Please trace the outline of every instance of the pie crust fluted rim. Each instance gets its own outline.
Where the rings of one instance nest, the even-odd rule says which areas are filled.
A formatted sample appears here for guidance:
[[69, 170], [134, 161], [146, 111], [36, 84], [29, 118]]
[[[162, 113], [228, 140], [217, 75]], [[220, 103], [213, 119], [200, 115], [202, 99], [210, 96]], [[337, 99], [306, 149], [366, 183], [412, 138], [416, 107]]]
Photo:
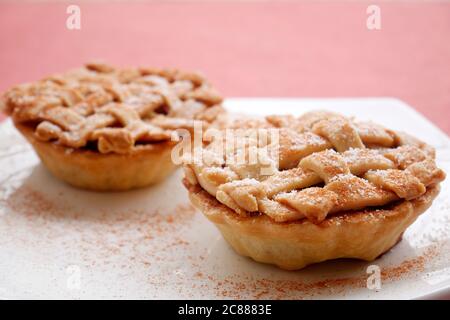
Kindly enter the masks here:
[[209, 220], [215, 224], [229, 244], [241, 255], [249, 257], [256, 261], [276, 265], [285, 270], [297, 270], [312, 264], [328, 260], [340, 258], [354, 258], [368, 261], [372, 261], [393, 247], [400, 240], [403, 233], [417, 218], [421, 214], [429, 208], [440, 190], [440, 185], [433, 185], [427, 188], [426, 194], [412, 200], [402, 200], [386, 207], [344, 212], [328, 217], [318, 225], [306, 219], [289, 222], [276, 222], [267, 216], [263, 215], [248, 217], [239, 216], [232, 210], [219, 202], [207, 192], [197, 185], [191, 185], [185, 178], [183, 182], [188, 191], [190, 200]]

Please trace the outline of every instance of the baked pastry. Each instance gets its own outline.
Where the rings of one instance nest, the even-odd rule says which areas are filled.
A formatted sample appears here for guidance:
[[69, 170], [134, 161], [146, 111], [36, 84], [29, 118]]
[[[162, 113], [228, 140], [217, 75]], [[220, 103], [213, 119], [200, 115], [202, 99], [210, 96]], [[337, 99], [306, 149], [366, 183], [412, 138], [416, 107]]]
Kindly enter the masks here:
[[[184, 165], [185, 177], [183, 181], [189, 192], [190, 201], [211, 221], [215, 224], [232, 247], [240, 254], [261, 262], [273, 264], [288, 270], [300, 269], [310, 264], [337, 258], [355, 258], [369, 261], [375, 259], [397, 243], [408, 226], [429, 207], [439, 192], [439, 184], [445, 177], [445, 173], [436, 167], [434, 148], [406, 134], [390, 130], [371, 122], [362, 122], [330, 112], [321, 111], [308, 113], [298, 118], [291, 116], [269, 116], [262, 120], [237, 121], [230, 128], [247, 128], [239, 139], [241, 145], [223, 143], [228, 134], [215, 139], [196, 156]], [[277, 134], [267, 139], [262, 139], [250, 128], [264, 128]], [[240, 156], [245, 161], [237, 162], [236, 156]], [[249, 160], [253, 151], [253, 161]]]
[[180, 129], [192, 131], [195, 121], [199, 121], [206, 126], [212, 125], [225, 110], [221, 107], [222, 98], [202, 75], [174, 70], [145, 68], [121, 69], [103, 64], [87, 64], [85, 67], [59, 75], [54, 75], [33, 83], [20, 85], [11, 89], [2, 96], [3, 110], [10, 115], [16, 127], [32, 145], [46, 167], [56, 176], [77, 187], [102, 191], [126, 190], [146, 186], [162, 180], [177, 167], [171, 160], [171, 151], [180, 136], [176, 137]]

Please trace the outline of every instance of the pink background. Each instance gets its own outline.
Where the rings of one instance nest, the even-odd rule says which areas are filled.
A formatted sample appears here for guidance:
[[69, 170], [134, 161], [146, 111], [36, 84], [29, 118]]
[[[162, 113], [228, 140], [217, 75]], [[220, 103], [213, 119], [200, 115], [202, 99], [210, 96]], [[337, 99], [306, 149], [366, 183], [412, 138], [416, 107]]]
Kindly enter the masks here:
[[120, 3], [104, 3], [81, 2], [82, 27], [80, 31], [68, 30], [65, 26], [67, 3], [27, 3], [17, 4], [10, 2], [0, 3], [0, 92], [19, 82], [35, 80], [47, 74], [78, 66], [84, 62], [99, 59], [121, 65], [175, 66], [180, 68], [202, 70], [225, 96], [298, 97], [392, 96], [402, 99], [424, 114], [446, 132], [450, 133], [450, 3], [402, 3], [380, 2], [382, 30], [372, 32], [366, 28], [366, 7], [374, 2], [270, 2], [258, 2]]

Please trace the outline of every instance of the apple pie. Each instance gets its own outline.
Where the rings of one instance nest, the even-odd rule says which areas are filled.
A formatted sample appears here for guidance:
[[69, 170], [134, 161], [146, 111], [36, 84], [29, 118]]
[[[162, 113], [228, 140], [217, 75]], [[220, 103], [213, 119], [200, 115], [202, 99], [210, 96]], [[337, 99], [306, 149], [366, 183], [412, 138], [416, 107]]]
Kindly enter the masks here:
[[[224, 137], [217, 138], [221, 143], [212, 142], [184, 164], [185, 175], [184, 182], [192, 202], [211, 221], [215, 224], [229, 243], [239, 254], [250, 257], [257, 261], [276, 265], [284, 269], [293, 270], [302, 268], [310, 264], [337, 258], [354, 258], [371, 261], [390, 249], [400, 240], [403, 233], [430, 205], [439, 192], [439, 183], [445, 179], [445, 173], [436, 166], [434, 148], [407, 134], [387, 129], [375, 123], [360, 121], [327, 111], [309, 112], [300, 117], [286, 116], [269, 116], [260, 120], [238, 120], [228, 127], [244, 129], [244, 138], [239, 138], [240, 143], [223, 143]], [[264, 139], [254, 134], [254, 130], [269, 130], [277, 134]], [[235, 161], [238, 155], [243, 161]]]
[[199, 122], [207, 127], [213, 125], [225, 111], [221, 106], [222, 98], [203, 76], [195, 73], [169, 69], [139, 68], [130, 68], [122, 69], [99, 63], [91, 63], [82, 68], [62, 74], [51, 76], [37, 82], [16, 86], [5, 93], [2, 98], [2, 109], [12, 117], [13, 123], [32, 145], [45, 166], [57, 177], [77, 187], [94, 190], [105, 191], [125, 190], [146, 186], [160, 181], [173, 172], [176, 166], [171, 160], [171, 151], [178, 140], [183, 138], [181, 128], [184, 133], [192, 131], [195, 124]]

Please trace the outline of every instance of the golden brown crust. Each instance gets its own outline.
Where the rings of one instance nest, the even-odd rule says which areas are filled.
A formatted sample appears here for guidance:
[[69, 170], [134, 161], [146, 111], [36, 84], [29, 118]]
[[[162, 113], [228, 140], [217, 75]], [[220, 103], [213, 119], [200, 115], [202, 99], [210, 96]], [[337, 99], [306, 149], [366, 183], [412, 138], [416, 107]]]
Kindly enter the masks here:
[[[276, 265], [284, 269], [293, 270], [302, 268], [310, 264], [337, 258], [355, 258], [369, 261], [375, 259], [396, 244], [405, 230], [428, 208], [439, 192], [439, 183], [445, 179], [445, 173], [436, 166], [433, 148], [410, 136], [401, 134], [372, 123], [364, 123], [333, 113], [320, 111], [307, 113], [298, 118], [290, 116], [267, 116], [266, 121], [279, 129], [279, 140], [275, 136], [267, 141], [254, 137], [251, 132], [239, 139], [245, 142], [236, 148], [225, 148], [226, 153], [212, 144], [205, 146], [202, 156], [207, 160], [202, 162], [200, 157], [185, 165], [186, 175], [184, 182], [192, 202], [221, 232], [224, 237], [239, 254], [250, 257], [257, 261]], [[247, 155], [252, 150], [257, 150], [257, 161], [249, 162], [250, 156], [242, 157], [242, 163], [229, 162], [233, 155]], [[264, 163], [273, 164], [272, 169], [263, 175], [262, 170]], [[272, 162], [262, 157], [264, 148], [270, 150], [266, 153]], [[240, 127], [249, 127], [241, 121], [234, 124]], [[250, 128], [258, 125], [251, 121]], [[276, 161], [278, 149], [280, 161]]]
[[140, 68], [124, 69], [102, 64], [87, 64], [85, 67], [45, 78], [36, 82], [19, 85], [7, 91], [1, 98], [2, 109], [12, 117], [15, 123], [31, 126], [38, 141], [54, 142], [72, 149], [84, 148], [88, 145], [95, 145], [98, 152], [103, 154], [110, 153], [128, 154], [143, 143], [156, 143], [168, 141], [182, 129], [193, 130], [197, 121], [207, 126], [214, 122], [225, 111], [221, 106], [222, 98], [205, 78], [195, 73], [188, 73], [177, 70]]
[[43, 142], [37, 139], [30, 127], [18, 124], [14, 124], [33, 147], [45, 166], [57, 177], [76, 187], [98, 191], [120, 191], [143, 187], [161, 181], [174, 171], [178, 167], [171, 162], [171, 153], [173, 142], [165, 142], [140, 146], [128, 154], [103, 154], [93, 151], [81, 149], [69, 149], [56, 143]]
[[134, 68], [125, 69], [97, 63], [91, 63], [81, 68], [45, 78], [36, 82], [19, 85], [9, 90], [0, 97], [0, 108], [12, 117], [13, 123], [33, 146], [44, 164], [54, 175], [77, 187], [95, 190], [125, 190], [146, 186], [162, 180], [176, 168], [171, 159], [171, 151], [177, 140], [188, 131], [192, 134], [197, 125], [208, 127], [219, 124], [225, 112], [221, 105], [222, 98], [202, 75], [170, 69]]
[[[354, 119], [328, 112], [317, 111], [307, 113], [298, 118], [281, 116], [266, 117], [266, 121], [278, 128], [266, 130], [265, 135], [275, 134], [268, 139], [262, 139], [264, 135], [258, 136], [258, 131], [252, 128], [255, 123], [251, 121], [249, 129], [239, 138], [240, 143], [235, 145], [218, 139], [227, 148], [212, 143], [204, 148], [193, 161], [185, 165], [189, 167], [190, 179], [197, 183], [219, 201], [241, 215], [265, 214], [277, 222], [287, 222], [306, 218], [315, 223], [319, 223], [329, 215], [344, 211], [383, 206], [402, 199], [409, 200], [419, 197], [426, 192], [426, 188], [445, 179], [445, 173], [435, 165], [433, 148], [414, 138], [382, 127], [373, 123], [361, 123]], [[245, 122], [240, 121], [231, 125], [245, 129], [249, 127]]]
[[300, 269], [310, 264], [332, 259], [343, 258], [354, 258], [371, 261], [387, 251], [396, 244], [407, 227], [412, 224], [421, 213], [428, 209], [434, 198], [438, 195], [440, 187], [436, 185], [430, 186], [422, 196], [409, 201], [403, 200], [388, 207], [356, 211], [344, 212], [326, 219], [319, 224], [315, 224], [306, 219], [284, 223], [278, 223], [265, 215], [246, 217], [238, 215], [232, 210], [219, 202], [213, 197], [197, 185], [191, 185], [185, 178], [184, 183], [188, 190], [190, 200], [210, 221], [214, 223], [228, 242], [239, 254], [250, 257], [259, 262], [274, 264], [283, 269], [292, 270]]

